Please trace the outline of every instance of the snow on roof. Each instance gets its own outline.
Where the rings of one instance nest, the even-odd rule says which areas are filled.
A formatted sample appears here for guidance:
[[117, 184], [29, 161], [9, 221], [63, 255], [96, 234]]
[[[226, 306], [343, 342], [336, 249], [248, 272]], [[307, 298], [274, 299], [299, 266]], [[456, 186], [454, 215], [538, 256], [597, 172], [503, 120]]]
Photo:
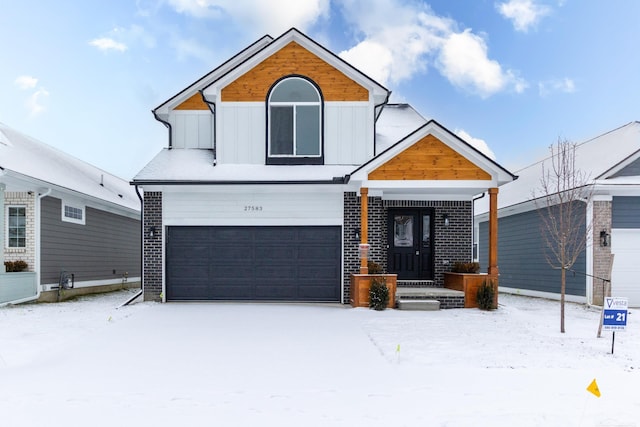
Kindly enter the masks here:
[[408, 104], [390, 104], [385, 105], [376, 123], [376, 153], [381, 153], [396, 143], [427, 122], [427, 120]]
[[146, 183], [157, 181], [161, 182], [168, 181], [227, 182], [284, 182], [307, 181], [331, 181], [336, 177], [343, 177], [348, 174], [354, 169], [354, 165], [284, 165], [280, 166], [259, 164], [218, 164], [214, 166], [214, 156], [212, 150], [198, 149], [164, 149], [134, 177], [133, 182]]
[[[640, 153], [640, 122], [633, 122], [589, 140], [579, 143], [576, 149], [575, 168], [585, 174], [589, 181], [606, 179], [609, 184], [623, 183], [632, 181], [637, 184], [638, 179], [607, 179], [621, 164], [636, 154]], [[498, 197], [498, 209], [503, 208], [533, 200], [533, 191], [539, 191], [541, 185], [542, 167], [549, 168], [551, 159], [550, 155], [520, 170], [513, 172], [519, 176], [517, 180], [501, 187]], [[486, 197], [478, 202], [476, 206], [476, 214], [482, 214], [488, 212], [488, 202]]]
[[14, 173], [43, 182], [42, 186], [51, 185], [60, 187], [124, 207], [136, 210], [140, 210], [140, 203], [135, 191], [126, 180], [122, 179], [46, 144], [19, 132], [0, 122], [0, 167], [7, 172]]

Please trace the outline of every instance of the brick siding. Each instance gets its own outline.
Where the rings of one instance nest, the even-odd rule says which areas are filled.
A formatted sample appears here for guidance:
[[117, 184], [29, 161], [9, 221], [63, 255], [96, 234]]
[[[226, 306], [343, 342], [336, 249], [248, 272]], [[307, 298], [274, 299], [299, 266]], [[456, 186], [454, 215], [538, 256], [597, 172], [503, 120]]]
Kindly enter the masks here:
[[4, 203], [5, 215], [5, 221], [8, 221], [7, 208], [10, 206], [25, 207], [26, 221], [26, 244], [24, 248], [10, 248], [6, 247], [7, 232], [6, 225], [3, 225], [5, 242], [1, 242], [4, 248], [4, 261], [16, 261], [20, 260], [25, 261], [28, 265], [27, 271], [31, 272], [35, 272], [35, 253], [36, 241], [35, 232], [36, 228], [35, 219], [35, 205], [36, 195], [25, 192], [5, 192], [5, 199]]
[[[144, 223], [143, 244], [144, 257], [143, 272], [143, 288], [145, 301], [160, 301], [162, 292], [162, 247], [163, 235], [162, 212], [162, 192], [144, 192], [143, 219]], [[151, 227], [155, 227], [155, 232], [154, 237], [149, 237], [149, 231]]]
[[[612, 219], [612, 201], [593, 201], [593, 225], [592, 229], [593, 253], [593, 282], [593, 299], [592, 303], [598, 305], [602, 305], [604, 300], [604, 289], [603, 282], [600, 278], [609, 278], [609, 268], [611, 253], [611, 243], [610, 239]], [[600, 245], [600, 231], [605, 230], [609, 235], [609, 245], [605, 247]], [[606, 286], [610, 286], [609, 282]]]

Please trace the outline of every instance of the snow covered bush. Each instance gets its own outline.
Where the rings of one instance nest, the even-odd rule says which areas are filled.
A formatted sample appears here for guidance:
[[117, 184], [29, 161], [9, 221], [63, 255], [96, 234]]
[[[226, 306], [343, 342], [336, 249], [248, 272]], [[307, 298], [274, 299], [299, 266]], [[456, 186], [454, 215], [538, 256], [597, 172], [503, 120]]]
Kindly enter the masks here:
[[389, 290], [386, 284], [385, 278], [379, 278], [375, 277], [371, 279], [371, 283], [369, 295], [369, 307], [378, 311], [383, 310], [386, 308], [389, 302]]

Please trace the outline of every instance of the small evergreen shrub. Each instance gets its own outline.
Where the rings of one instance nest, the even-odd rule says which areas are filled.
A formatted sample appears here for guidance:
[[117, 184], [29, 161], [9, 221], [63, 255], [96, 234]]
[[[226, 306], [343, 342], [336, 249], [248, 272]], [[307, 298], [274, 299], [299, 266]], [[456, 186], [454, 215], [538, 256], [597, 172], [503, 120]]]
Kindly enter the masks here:
[[485, 280], [482, 284], [478, 289], [477, 294], [477, 301], [478, 307], [482, 310], [492, 310], [495, 293], [494, 287], [492, 281]]
[[452, 267], [451, 271], [455, 273], [473, 273], [475, 274], [479, 272], [480, 268], [480, 264], [477, 262], [455, 262]]
[[386, 280], [383, 278], [372, 278], [371, 283], [369, 295], [369, 307], [375, 310], [379, 311], [384, 310], [387, 306], [389, 302], [389, 290], [386, 284]]
[[367, 265], [369, 274], [382, 274], [383, 272], [382, 267], [377, 263], [373, 261], [368, 261]]

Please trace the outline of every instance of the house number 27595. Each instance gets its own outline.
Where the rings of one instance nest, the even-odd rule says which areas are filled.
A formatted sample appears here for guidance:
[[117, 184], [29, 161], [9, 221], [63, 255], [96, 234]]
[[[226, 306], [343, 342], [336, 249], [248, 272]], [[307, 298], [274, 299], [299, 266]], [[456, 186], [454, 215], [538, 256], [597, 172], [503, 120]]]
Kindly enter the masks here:
[[244, 211], [262, 211], [263, 209], [263, 207], [261, 206], [249, 205], [245, 205], [244, 207]]

